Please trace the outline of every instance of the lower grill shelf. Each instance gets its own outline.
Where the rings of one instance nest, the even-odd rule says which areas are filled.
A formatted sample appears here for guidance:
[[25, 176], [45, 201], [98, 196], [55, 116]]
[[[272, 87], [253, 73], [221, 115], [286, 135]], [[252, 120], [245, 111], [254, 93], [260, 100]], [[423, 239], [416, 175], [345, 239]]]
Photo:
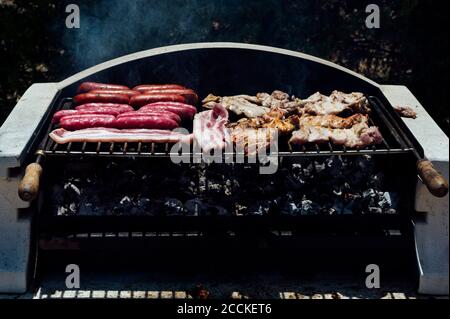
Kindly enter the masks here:
[[152, 216], [61, 216], [57, 217], [39, 216], [39, 233], [67, 235], [85, 233], [110, 233], [155, 232], [198, 232], [216, 234], [230, 232], [241, 232], [254, 233], [272, 231], [280, 232], [287, 231], [303, 233], [340, 233], [360, 231], [377, 231], [404, 230], [411, 226], [408, 218], [399, 214], [391, 215], [371, 215], [357, 216], [353, 215], [343, 216], [223, 216], [168, 216], [164, 217]]

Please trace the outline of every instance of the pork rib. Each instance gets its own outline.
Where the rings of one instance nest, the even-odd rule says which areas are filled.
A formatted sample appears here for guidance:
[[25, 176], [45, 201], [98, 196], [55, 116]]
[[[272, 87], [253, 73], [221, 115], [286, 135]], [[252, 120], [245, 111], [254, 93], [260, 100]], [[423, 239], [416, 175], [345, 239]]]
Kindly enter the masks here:
[[300, 145], [310, 143], [320, 143], [331, 142], [338, 145], [342, 145], [351, 148], [361, 148], [367, 146], [382, 143], [382, 137], [378, 127], [369, 127], [365, 122], [354, 125], [350, 128], [340, 129], [335, 129], [317, 126], [303, 126], [298, 130], [293, 132], [292, 136], [289, 142], [292, 144]]
[[356, 113], [369, 113], [370, 111], [367, 100], [363, 93], [355, 92], [347, 94], [336, 90], [329, 96], [322, 95], [319, 91], [302, 101], [303, 108], [301, 109], [306, 113], [316, 115], [330, 115], [328, 114], [336, 115], [341, 113], [346, 110], [350, 110]]
[[368, 123], [368, 116], [358, 113], [346, 118], [344, 118], [334, 115], [321, 115], [313, 116], [308, 114], [300, 117], [298, 117], [298, 123], [300, 127], [307, 126], [318, 126], [331, 128], [336, 129], [341, 129], [350, 128], [355, 125], [361, 123]]
[[254, 118], [262, 115], [270, 111], [269, 107], [264, 107], [256, 104], [255, 105], [256, 101], [252, 100], [253, 97], [246, 95], [227, 96], [221, 97], [210, 94], [203, 100], [203, 107], [211, 109], [218, 103], [219, 103], [226, 109], [238, 115], [243, 115], [249, 118]]

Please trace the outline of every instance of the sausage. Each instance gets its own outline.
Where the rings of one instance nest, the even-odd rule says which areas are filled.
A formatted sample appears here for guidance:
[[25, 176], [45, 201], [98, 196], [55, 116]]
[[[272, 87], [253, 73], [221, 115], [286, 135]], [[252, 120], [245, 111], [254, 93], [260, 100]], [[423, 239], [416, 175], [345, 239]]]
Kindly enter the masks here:
[[52, 119], [52, 123], [56, 124], [60, 122], [61, 118], [72, 115], [94, 114], [103, 114], [116, 116], [122, 113], [129, 112], [129, 109], [122, 109], [107, 107], [97, 107], [95, 108], [89, 108], [78, 110], [62, 110], [55, 113]]
[[67, 130], [76, 130], [88, 128], [99, 127], [112, 127], [115, 120], [115, 116], [111, 115], [101, 114], [84, 114], [80, 115], [71, 115], [60, 118], [60, 127], [61, 127]]
[[148, 104], [140, 108], [139, 111], [158, 110], [163, 110], [172, 112], [177, 114], [184, 120], [191, 120], [197, 112], [196, 108], [191, 105], [182, 103], [170, 102], [160, 102], [156, 103]]
[[108, 104], [94, 103], [92, 104], [84, 104], [76, 107], [75, 109], [79, 111], [81, 111], [87, 114], [91, 113], [102, 114], [108, 114], [116, 116], [122, 113], [129, 112], [134, 110], [131, 106], [123, 104]]
[[55, 124], [60, 122], [60, 119], [65, 116], [74, 115], [80, 114], [80, 111], [75, 110], [71, 109], [72, 110], [61, 110], [57, 112], [53, 115], [52, 122], [53, 123]]
[[166, 101], [174, 102], [185, 103], [187, 102], [186, 98], [180, 95], [172, 94], [144, 94], [140, 95], [132, 96], [129, 102], [133, 107], [139, 107], [152, 103]]
[[119, 114], [116, 118], [128, 117], [133, 116], [140, 116], [153, 115], [169, 117], [175, 121], [179, 124], [181, 120], [180, 116], [175, 113], [169, 111], [161, 110], [162, 111], [156, 110], [152, 110], [144, 111], [146, 110], [142, 111], [137, 111], [127, 112]]
[[143, 84], [145, 85], [140, 85], [133, 88], [133, 90], [135, 90], [141, 92], [147, 91], [150, 90], [154, 90], [173, 89], [187, 89], [184, 86], [176, 84]]
[[121, 117], [114, 120], [114, 127], [122, 129], [140, 128], [151, 129], [173, 129], [178, 127], [178, 123], [172, 119], [168, 117], [159, 115], [151, 114], [143, 116], [140, 115], [134, 116]]
[[93, 82], [84, 82], [83, 84], [82, 82], [78, 88], [77, 93], [83, 93], [88, 92], [94, 90], [129, 90], [130, 88], [126, 86], [122, 85], [112, 84], [101, 83]]
[[130, 110], [130, 111], [134, 110], [131, 106], [127, 104], [107, 103], [87, 103], [85, 104], [77, 105], [75, 109], [79, 110], [90, 109], [98, 107], [108, 107], [122, 109], [127, 111]]
[[139, 91], [129, 90], [131, 89], [110, 89], [106, 90], [94, 90], [87, 92], [96, 94], [97, 93], [116, 94], [121, 94], [126, 95], [129, 97], [141, 94]]
[[143, 94], [175, 94], [180, 95], [186, 98], [187, 103], [194, 105], [197, 104], [198, 100], [198, 96], [197, 95], [193, 90], [189, 89], [151, 89], [153, 90], [144, 91]]
[[80, 105], [80, 104], [93, 103], [97, 102], [100, 103], [109, 103], [128, 104], [128, 103], [130, 99], [127, 95], [115, 93], [83, 93], [75, 96], [74, 99], [75, 104]]

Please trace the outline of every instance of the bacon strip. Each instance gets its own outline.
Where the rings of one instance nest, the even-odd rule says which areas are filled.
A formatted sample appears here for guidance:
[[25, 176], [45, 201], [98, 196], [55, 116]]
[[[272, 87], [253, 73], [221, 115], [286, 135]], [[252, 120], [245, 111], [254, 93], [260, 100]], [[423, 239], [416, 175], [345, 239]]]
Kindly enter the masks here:
[[68, 131], [62, 128], [60, 128], [51, 132], [49, 135], [52, 140], [59, 144], [65, 144], [71, 142], [138, 142], [171, 143], [184, 142], [189, 143], [192, 139], [192, 134], [184, 134], [167, 130], [149, 129], [122, 129], [124, 130], [109, 128], [92, 128], [73, 131]]
[[228, 142], [231, 141], [229, 129], [225, 126], [228, 122], [228, 112], [222, 105], [216, 104], [212, 110], [200, 112], [194, 116], [193, 133], [195, 140], [205, 153], [209, 153], [213, 149], [224, 149]]

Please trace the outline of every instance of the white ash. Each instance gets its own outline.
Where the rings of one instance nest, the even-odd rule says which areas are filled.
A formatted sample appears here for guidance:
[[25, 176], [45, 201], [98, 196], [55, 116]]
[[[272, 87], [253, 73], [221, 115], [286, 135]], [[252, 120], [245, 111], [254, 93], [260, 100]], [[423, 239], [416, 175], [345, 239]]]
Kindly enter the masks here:
[[123, 197], [120, 201], [121, 206], [122, 205], [126, 204], [131, 203], [131, 199], [127, 196]]
[[81, 193], [80, 189], [75, 185], [74, 184], [69, 182], [70, 183], [65, 184], [64, 187], [66, 191], [69, 187], [70, 188], [77, 194], [80, 195]]

